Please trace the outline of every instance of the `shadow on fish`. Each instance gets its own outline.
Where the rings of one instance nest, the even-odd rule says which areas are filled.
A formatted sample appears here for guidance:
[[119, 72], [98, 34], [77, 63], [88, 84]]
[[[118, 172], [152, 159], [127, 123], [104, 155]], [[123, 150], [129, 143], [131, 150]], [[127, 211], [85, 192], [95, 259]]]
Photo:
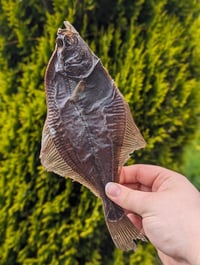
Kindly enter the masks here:
[[91, 50], [75, 29], [69, 22], [64, 21], [65, 29], [58, 29], [55, 49], [49, 61], [46, 71], [45, 78], [45, 82], [47, 109], [47, 115], [43, 130], [41, 151], [40, 155], [41, 163], [48, 171], [52, 171], [61, 176], [68, 177], [80, 183], [88, 188], [102, 200], [105, 218], [108, 229], [117, 248], [124, 250], [136, 249], [135, 240], [140, 239], [144, 241], [146, 240], [145, 236], [134, 226], [126, 215], [123, 209], [112, 202], [105, 194], [105, 185], [109, 182], [119, 182], [119, 170], [129, 158], [129, 154], [138, 149], [145, 147], [146, 144], [139, 130], [135, 124], [128, 105], [123, 96], [118, 89], [107, 71], [103, 66], [100, 60]]

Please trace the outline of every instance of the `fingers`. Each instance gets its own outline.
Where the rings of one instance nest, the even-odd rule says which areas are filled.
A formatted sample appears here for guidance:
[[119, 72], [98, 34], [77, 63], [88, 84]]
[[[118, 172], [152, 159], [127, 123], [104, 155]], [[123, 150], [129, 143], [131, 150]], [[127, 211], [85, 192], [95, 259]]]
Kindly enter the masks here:
[[124, 167], [121, 170], [120, 178], [119, 182], [122, 184], [129, 184], [140, 183], [141, 187], [144, 187], [140, 189], [142, 190], [147, 190], [152, 188], [156, 182], [157, 186], [161, 185], [161, 183], [173, 173], [169, 170], [158, 166], [138, 164], [139, 165], [135, 165]]
[[128, 217], [131, 221], [136, 227], [138, 230], [144, 233], [143, 229], [142, 220], [142, 219], [139, 215], [131, 213], [128, 213], [127, 215]]
[[139, 183], [133, 183], [131, 184], [122, 184], [125, 186], [131, 189], [135, 190], [139, 190], [148, 192], [152, 191], [151, 187], [148, 187]]
[[133, 190], [119, 184], [110, 182], [106, 186], [105, 190], [108, 197], [113, 201], [124, 209], [128, 210], [141, 216], [143, 216], [144, 213], [149, 210], [148, 207], [150, 204], [152, 199], [151, 198], [151, 193]]

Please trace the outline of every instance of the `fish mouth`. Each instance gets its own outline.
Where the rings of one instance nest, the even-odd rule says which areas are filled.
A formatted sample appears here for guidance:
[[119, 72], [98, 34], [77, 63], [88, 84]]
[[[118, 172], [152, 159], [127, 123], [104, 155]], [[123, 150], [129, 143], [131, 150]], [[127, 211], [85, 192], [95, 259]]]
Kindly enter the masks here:
[[61, 34], [67, 32], [78, 34], [78, 33], [74, 27], [69, 23], [71, 22], [65, 21], [64, 20], [64, 24], [65, 28], [63, 29], [59, 28], [58, 30], [58, 34]]

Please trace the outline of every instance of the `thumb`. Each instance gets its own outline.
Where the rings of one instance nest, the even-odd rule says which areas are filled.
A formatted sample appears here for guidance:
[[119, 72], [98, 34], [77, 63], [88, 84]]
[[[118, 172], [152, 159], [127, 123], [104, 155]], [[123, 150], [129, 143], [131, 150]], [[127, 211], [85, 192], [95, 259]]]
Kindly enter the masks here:
[[149, 207], [151, 204], [150, 200], [151, 202], [152, 197], [150, 193], [151, 192], [145, 192], [131, 189], [117, 183], [110, 182], [106, 184], [105, 191], [107, 196], [114, 202], [120, 206], [124, 209], [128, 210], [141, 216], [149, 211]]

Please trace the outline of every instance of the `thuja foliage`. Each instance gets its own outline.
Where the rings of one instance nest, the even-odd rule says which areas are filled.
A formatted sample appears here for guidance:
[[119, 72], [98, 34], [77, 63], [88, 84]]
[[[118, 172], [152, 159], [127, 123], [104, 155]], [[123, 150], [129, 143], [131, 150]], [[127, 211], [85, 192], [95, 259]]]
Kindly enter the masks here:
[[199, 44], [200, 30], [200, 1], [154, 0], [82, 0], [51, 0], [35, 0], [25, 1], [1, 0], [0, 6], [0, 150], [0, 264], [12, 265], [17, 264], [37, 264], [94, 265], [107, 264], [122, 265], [131, 264], [155, 264], [155, 251], [151, 245], [139, 245], [137, 252], [127, 254], [115, 249], [105, 226], [100, 202], [86, 189], [77, 184], [53, 174], [47, 173], [40, 164], [39, 157], [41, 133], [46, 113], [46, 108], [43, 79], [46, 66], [54, 48], [57, 28], [62, 26], [63, 20], [70, 20], [101, 59], [129, 103], [136, 122], [147, 142], [147, 148], [132, 155], [130, 163], [137, 162], [155, 163], [177, 169], [181, 163], [183, 148], [194, 135], [197, 125], [197, 116], [199, 112], [199, 96], [200, 49]]

